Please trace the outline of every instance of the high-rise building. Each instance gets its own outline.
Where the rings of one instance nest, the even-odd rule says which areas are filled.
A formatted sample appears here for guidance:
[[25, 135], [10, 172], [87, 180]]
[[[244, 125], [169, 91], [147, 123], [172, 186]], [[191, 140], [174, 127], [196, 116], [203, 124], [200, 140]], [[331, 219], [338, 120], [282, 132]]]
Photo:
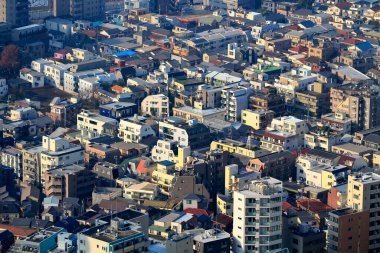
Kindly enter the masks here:
[[327, 250], [329, 253], [348, 252], [346, 253], [363, 252], [368, 252], [368, 235], [369, 214], [368, 210], [360, 212], [354, 210], [350, 208], [344, 208], [342, 209], [338, 209], [330, 212], [328, 217], [327, 246]]
[[380, 252], [380, 184], [380, 175], [373, 173], [369, 173], [361, 174], [357, 173], [348, 177], [348, 186], [347, 205], [353, 209], [357, 211], [369, 211], [369, 224], [363, 224], [363, 226], [369, 227], [368, 251], [369, 253]]
[[282, 189], [282, 182], [273, 178], [266, 177], [260, 179], [254, 180], [249, 183], [246, 190], [235, 191], [233, 198], [234, 218], [233, 216], [234, 226], [233, 231], [234, 241], [233, 252], [237, 253], [244, 252], [282, 252], [282, 210], [281, 212], [283, 190]]
[[348, 117], [352, 120], [352, 126], [353, 130], [358, 131], [356, 130], [368, 129], [380, 125], [380, 95], [378, 87], [368, 84], [348, 84], [330, 89], [330, 94], [331, 110], [334, 112], [338, 112], [343, 114]]
[[55, 17], [62, 16], [70, 16], [76, 19], [97, 20], [101, 20], [105, 13], [105, 0], [53, 0], [53, 13]]
[[29, 1], [27, 0], [0, 0], [0, 22], [6, 22], [10, 24], [14, 27], [19, 27], [28, 25], [29, 21]]

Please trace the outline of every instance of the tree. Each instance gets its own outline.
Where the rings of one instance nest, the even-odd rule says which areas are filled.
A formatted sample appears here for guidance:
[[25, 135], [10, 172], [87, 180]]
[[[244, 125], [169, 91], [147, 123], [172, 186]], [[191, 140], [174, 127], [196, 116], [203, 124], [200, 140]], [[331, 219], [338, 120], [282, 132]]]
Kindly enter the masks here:
[[19, 50], [17, 46], [13, 44], [10, 44], [5, 47], [2, 52], [0, 58], [0, 68], [5, 75], [10, 76], [15, 75], [19, 69], [20, 65], [20, 61]]

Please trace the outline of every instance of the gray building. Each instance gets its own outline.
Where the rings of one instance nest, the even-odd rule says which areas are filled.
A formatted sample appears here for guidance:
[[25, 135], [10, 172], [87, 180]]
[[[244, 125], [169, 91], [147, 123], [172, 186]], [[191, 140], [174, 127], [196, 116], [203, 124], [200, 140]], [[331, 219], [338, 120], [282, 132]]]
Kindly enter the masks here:
[[206, 230], [204, 233], [196, 235], [193, 239], [194, 241], [194, 246], [193, 248], [195, 253], [216, 253], [214, 252], [222, 253], [226, 253], [230, 252], [230, 247], [231, 243], [230, 234], [226, 232], [220, 230], [214, 229], [209, 229], [211, 230]]

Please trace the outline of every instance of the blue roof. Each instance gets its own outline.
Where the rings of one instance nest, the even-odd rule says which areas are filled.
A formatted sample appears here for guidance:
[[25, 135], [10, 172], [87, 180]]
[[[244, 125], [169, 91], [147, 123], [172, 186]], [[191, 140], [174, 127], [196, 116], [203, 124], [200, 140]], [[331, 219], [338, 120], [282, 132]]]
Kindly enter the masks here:
[[372, 48], [372, 45], [368, 42], [364, 42], [356, 44], [356, 47], [360, 49], [361, 50], [367, 50]]
[[176, 163], [167, 160], [159, 162], [159, 164], [166, 166], [174, 165]]
[[300, 25], [304, 26], [306, 28], [310, 28], [316, 25], [312, 22], [313, 21], [307, 20], [300, 23]]
[[128, 51], [119, 52], [115, 54], [117, 58], [118, 57], [131, 56], [137, 53], [131, 50], [126, 50]]

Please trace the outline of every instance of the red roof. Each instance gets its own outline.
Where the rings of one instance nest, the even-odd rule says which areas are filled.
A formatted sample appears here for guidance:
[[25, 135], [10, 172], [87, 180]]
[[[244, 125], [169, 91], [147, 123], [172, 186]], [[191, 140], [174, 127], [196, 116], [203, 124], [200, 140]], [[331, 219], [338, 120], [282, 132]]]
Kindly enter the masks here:
[[350, 33], [346, 31], [338, 29], [336, 31], [337, 34], [345, 36], [349, 36]]
[[351, 45], [355, 45], [362, 42], [363, 41], [353, 38], [348, 38], [350, 39], [346, 39], [342, 41], [340, 42], [342, 43]]
[[298, 46], [296, 47], [291, 48], [287, 51], [289, 51], [297, 53], [301, 53], [308, 52], [308, 48], [302, 46]]
[[232, 223], [233, 222], [233, 218], [230, 216], [220, 213], [215, 217], [214, 222], [217, 223], [221, 224], [225, 226], [226, 226]]
[[284, 28], [286, 29], [291, 30], [295, 30], [298, 31], [302, 29], [297, 25], [291, 25], [286, 27]]
[[18, 227], [10, 225], [4, 224], [0, 224], [0, 228], [2, 229], [6, 229], [10, 231], [14, 236], [19, 237], [26, 237], [31, 235], [35, 233], [36, 231], [36, 229], [32, 228], [26, 228]]
[[274, 138], [272, 139], [282, 140], [282, 141], [286, 140], [286, 137], [279, 135], [269, 132], [265, 132], [263, 136], [265, 137]]
[[291, 209], [295, 210], [296, 208], [288, 202], [283, 202], [282, 205], [282, 210], [286, 212], [290, 209]]
[[354, 161], [355, 163], [356, 159], [356, 158], [344, 155], [341, 155], [339, 159], [338, 164], [343, 165], [350, 167], [352, 167]]
[[297, 201], [297, 206], [300, 207], [305, 210], [309, 210], [311, 213], [315, 213], [326, 212], [334, 210], [335, 209], [330, 206], [325, 204], [318, 199], [310, 199], [306, 198]]
[[142, 172], [140, 173], [145, 173], [147, 172], [147, 168], [145, 167], [144, 166], [146, 161], [144, 160], [140, 160], [140, 161], [137, 167], [137, 171]]
[[349, 9], [351, 7], [351, 3], [347, 2], [341, 2], [343, 3], [338, 3], [334, 5], [340, 9]]
[[111, 90], [119, 93], [123, 93], [123, 87], [119, 85], [115, 85], [111, 87]]
[[195, 215], [203, 215], [210, 216], [211, 214], [208, 210], [195, 208], [188, 208], [182, 212]]
[[31, 71], [31, 69], [27, 68], [23, 68], [19, 71], [22, 73], [27, 73]]

